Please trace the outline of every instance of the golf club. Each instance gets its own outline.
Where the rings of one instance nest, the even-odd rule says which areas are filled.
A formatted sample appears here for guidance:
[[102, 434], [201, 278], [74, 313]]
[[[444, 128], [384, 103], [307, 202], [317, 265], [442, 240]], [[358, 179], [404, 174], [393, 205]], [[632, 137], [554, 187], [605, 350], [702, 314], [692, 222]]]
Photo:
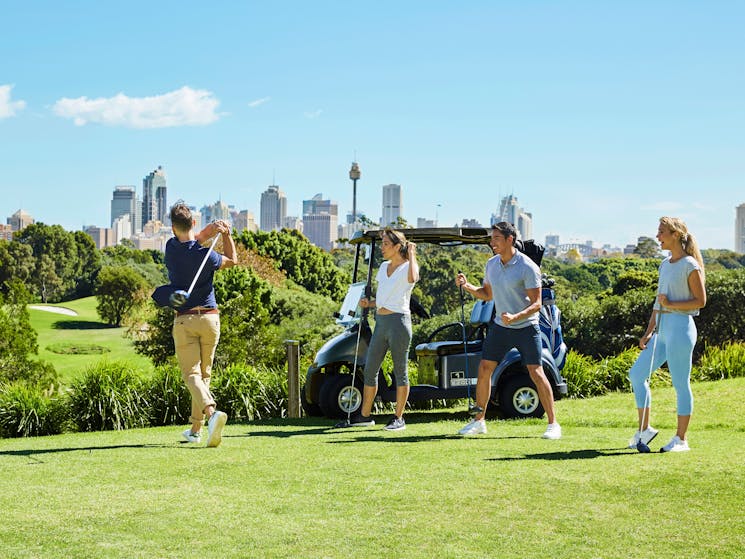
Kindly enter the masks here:
[[215, 235], [207, 253], [204, 258], [188, 290], [189, 291], [178, 290], [174, 291], [169, 297], [169, 301], [172, 307], [177, 309], [182, 307], [186, 302], [191, 294], [200, 275], [220, 235]]
[[[357, 361], [359, 348], [361, 329], [362, 331], [362, 318], [361, 316], [357, 323], [358, 330], [356, 340], [353, 367], [350, 376], [351, 378], [349, 387], [350, 399], [350, 405], [347, 406], [347, 419], [335, 424], [334, 428], [345, 428], [351, 426], [351, 396], [354, 391], [354, 385], [357, 367]], [[348, 314], [353, 317], [355, 316], [355, 310], [351, 309]], [[367, 309], [363, 309], [363, 318]]]
[[[474, 416], [484, 411], [482, 408], [474, 403], [471, 396], [471, 391], [470, 372], [468, 364], [468, 358], [467, 337], [465, 321], [464, 304], [463, 286], [459, 284], [459, 291], [461, 311], [461, 326], [464, 346], [465, 366], [465, 377], [467, 388], [468, 412]], [[457, 274], [463, 274], [460, 270]]]
[[651, 451], [649, 445], [642, 441], [642, 434], [644, 431], [644, 425], [647, 419], [647, 409], [649, 408], [651, 399], [649, 384], [654, 367], [654, 361], [658, 336], [659, 336], [661, 315], [659, 312], [656, 317], [656, 324], [653, 332], [654, 338], [652, 349], [652, 354], [650, 360], [650, 365], [649, 376], [645, 383], [648, 386], [645, 394], [645, 401], [641, 421], [639, 428], [639, 440], [637, 443], [636, 448], [639, 453], [650, 453]]

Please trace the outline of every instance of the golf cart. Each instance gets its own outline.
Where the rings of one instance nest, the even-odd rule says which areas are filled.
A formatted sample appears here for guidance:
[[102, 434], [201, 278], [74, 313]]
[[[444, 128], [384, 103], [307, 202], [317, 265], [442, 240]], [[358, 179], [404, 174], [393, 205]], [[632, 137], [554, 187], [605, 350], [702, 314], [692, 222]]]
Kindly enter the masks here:
[[[373, 271], [378, 265], [375, 248], [380, 242], [380, 229], [356, 232], [350, 242], [356, 248], [353, 279], [336, 320], [345, 330], [327, 342], [320, 348], [307, 372], [305, 385], [301, 391], [301, 403], [307, 415], [340, 418], [359, 409], [362, 401], [362, 373], [372, 332], [368, 321], [367, 310], [358, 305], [361, 298], [370, 296]], [[434, 331], [426, 342], [416, 346], [415, 351], [418, 363], [418, 383], [410, 388], [409, 402], [438, 399], [463, 399], [474, 395], [483, 341], [494, 312], [493, 301], [478, 301], [471, 308], [469, 325], [458, 322], [444, 325]], [[499, 364], [492, 374], [492, 388], [488, 411], [498, 408], [504, 417], [541, 417], [544, 413], [535, 387], [521, 361], [519, 352], [513, 348]], [[557, 400], [567, 394], [567, 386], [561, 374], [567, 350], [562, 337], [559, 311], [555, 304], [552, 280], [544, 278], [540, 316], [543, 368]], [[442, 246], [489, 245], [490, 229], [453, 227], [405, 229], [407, 239], [418, 244], [436, 244]], [[381, 369], [378, 379], [378, 399], [384, 402], [396, 402], [396, 383], [389, 383]], [[544, 248], [532, 241], [518, 242], [516, 247], [540, 266]], [[360, 257], [367, 262], [366, 280], [358, 281]], [[445, 333], [449, 334], [445, 341], [434, 341]], [[412, 312], [416, 312], [417, 303], [412, 299]]]

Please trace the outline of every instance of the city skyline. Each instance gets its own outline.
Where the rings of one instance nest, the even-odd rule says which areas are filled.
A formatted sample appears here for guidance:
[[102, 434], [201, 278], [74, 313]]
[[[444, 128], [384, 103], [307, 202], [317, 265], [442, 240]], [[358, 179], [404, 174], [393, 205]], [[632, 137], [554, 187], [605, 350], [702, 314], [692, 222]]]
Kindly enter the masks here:
[[[322, 199], [322, 194], [318, 193], [301, 201], [301, 209], [298, 216], [287, 215], [287, 198], [279, 185], [267, 185], [267, 190], [261, 193], [258, 212], [229, 203], [220, 198], [214, 201], [189, 202], [182, 199], [168, 200], [159, 197], [160, 209], [155, 221], [165, 224], [167, 220], [167, 209], [177, 201], [183, 201], [199, 212], [201, 221], [203, 210], [209, 210], [212, 206], [221, 205], [226, 213], [214, 219], [231, 219], [227, 214], [228, 208], [233, 208], [240, 223], [250, 217], [250, 222], [255, 224], [257, 230], [269, 231], [275, 229], [287, 228], [292, 229], [303, 223], [309, 203], [323, 202], [332, 204], [335, 209], [334, 222], [339, 227], [347, 225], [351, 215], [351, 210], [344, 221], [338, 217], [338, 205], [335, 201]], [[477, 218], [463, 217], [452, 223], [444, 223], [419, 216], [413, 217], [398, 214], [412, 227], [460, 227], [488, 227], [493, 223], [503, 220], [510, 221], [516, 226], [521, 237], [532, 239], [548, 247], [554, 246], [581, 245], [586, 247], [619, 249], [621, 251], [636, 244], [641, 237], [654, 238], [654, 234], [640, 233], [632, 240], [624, 245], [615, 244], [604, 239], [591, 236], [585, 238], [567, 237], [557, 233], [546, 233], [542, 238], [532, 234], [532, 214], [520, 206], [519, 198], [513, 194], [508, 194], [501, 199], [496, 212], [491, 212], [489, 219], [483, 221]], [[115, 206], [121, 203], [120, 199], [124, 191], [131, 193], [130, 198], [133, 209], [137, 205], [138, 209], [134, 212], [134, 221], [128, 214], [125, 231], [131, 232], [123, 235], [119, 232], [114, 237], [118, 239], [141, 233], [146, 223], [142, 222], [139, 227], [134, 224], [140, 220], [145, 205], [142, 201], [148, 189], [148, 178], [157, 173], [163, 180], [161, 188], [165, 197], [166, 189], [165, 178], [167, 174], [161, 165], [151, 173], [143, 180], [142, 198], [134, 186], [115, 186], [110, 196], [110, 205], [111, 225], [116, 229], [121, 226], [119, 217], [127, 211]], [[389, 187], [396, 187], [394, 199], [395, 203], [403, 206], [403, 190], [399, 185], [387, 184], [380, 187], [383, 200], [381, 206], [382, 214], [390, 210], [391, 193]], [[739, 252], [745, 236], [740, 232], [745, 230], [742, 225], [745, 203], [737, 207], [737, 216], [733, 229], [735, 236], [735, 251]], [[82, 231], [103, 229], [109, 226], [93, 223], [87, 223], [76, 229]], [[332, 247], [325, 242], [315, 242], [316, 233], [305, 232], [311, 241], [327, 250]], [[23, 213], [34, 222], [40, 221], [24, 208], [19, 208], [14, 214]], [[358, 209], [358, 217], [370, 215], [362, 209]], [[259, 218], [267, 219], [267, 210], [271, 216], [269, 221], [262, 224]], [[6, 220], [9, 224], [14, 216], [7, 216]], [[269, 196], [269, 208], [265, 208], [268, 194]], [[59, 224], [58, 222], [44, 222], [48, 225]], [[338, 237], [345, 237], [340, 228]], [[294, 222], [289, 224], [288, 219]]]
[[[280, 184], [288, 199], [288, 215], [299, 216], [302, 200], [318, 192], [338, 202], [340, 216], [352, 209], [351, 161], [359, 161], [362, 175], [357, 184], [357, 208], [376, 221], [380, 216], [380, 186], [399, 183], [405, 192], [404, 216], [413, 225], [419, 217], [450, 225], [469, 217], [486, 224], [504, 196], [514, 194], [531, 215], [535, 239], [558, 233], [562, 239], [594, 239], [617, 246], [634, 243], [640, 235], [654, 236], [661, 214], [684, 218], [703, 248], [734, 249], [735, 208], [744, 202], [745, 38], [741, 32], [745, 4], [715, 0], [707, 3], [596, 3], [588, 0], [530, 4], [513, 0], [497, 3], [477, 0], [465, 4], [383, 1], [373, 7], [338, 3], [246, 4], [149, 3], [133, 0], [123, 12], [116, 5], [85, 0], [71, 6], [45, 1], [5, 5], [0, 50], [0, 216], [24, 209], [37, 220], [74, 230], [86, 225], [107, 226], [111, 189], [116, 185], [135, 185], [160, 164], [168, 171], [168, 202], [181, 198], [194, 205], [222, 199], [259, 217], [259, 197], [269, 184]], [[157, 21], [157, 41], [149, 24]]]

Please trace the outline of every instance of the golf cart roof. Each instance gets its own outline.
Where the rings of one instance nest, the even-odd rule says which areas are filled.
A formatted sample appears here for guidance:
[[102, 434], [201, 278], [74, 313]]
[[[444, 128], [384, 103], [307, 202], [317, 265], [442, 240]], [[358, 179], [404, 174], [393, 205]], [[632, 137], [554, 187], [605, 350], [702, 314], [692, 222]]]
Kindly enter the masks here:
[[[442, 227], [438, 228], [408, 228], [400, 230], [409, 241], [416, 243], [428, 243], [449, 246], [469, 244], [468, 245], [488, 244], [490, 240], [491, 230], [486, 228], [458, 227]], [[372, 229], [363, 231], [357, 231], [349, 242], [353, 245], [368, 243], [379, 240], [382, 229]]]

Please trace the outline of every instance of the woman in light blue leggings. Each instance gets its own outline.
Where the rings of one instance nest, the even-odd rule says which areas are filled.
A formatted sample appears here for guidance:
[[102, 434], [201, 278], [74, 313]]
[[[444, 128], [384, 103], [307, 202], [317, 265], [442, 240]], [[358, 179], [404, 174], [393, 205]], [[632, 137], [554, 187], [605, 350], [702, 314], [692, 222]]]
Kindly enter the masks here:
[[657, 236], [663, 250], [668, 250], [671, 254], [660, 264], [658, 289], [654, 308], [646, 331], [638, 343], [643, 350], [628, 373], [634, 392], [639, 421], [639, 429], [629, 443], [629, 448], [635, 448], [640, 441], [647, 445], [657, 434], [657, 430], [649, 425], [650, 419], [651, 396], [648, 381], [652, 371], [667, 362], [677, 396], [677, 432], [669, 443], [661, 448], [662, 452], [677, 452], [690, 450], [686, 435], [693, 407], [693, 399], [690, 384], [693, 348], [696, 342], [697, 332], [693, 318], [706, 303], [703, 261], [695, 240], [679, 218], [663, 217], [660, 221]]

